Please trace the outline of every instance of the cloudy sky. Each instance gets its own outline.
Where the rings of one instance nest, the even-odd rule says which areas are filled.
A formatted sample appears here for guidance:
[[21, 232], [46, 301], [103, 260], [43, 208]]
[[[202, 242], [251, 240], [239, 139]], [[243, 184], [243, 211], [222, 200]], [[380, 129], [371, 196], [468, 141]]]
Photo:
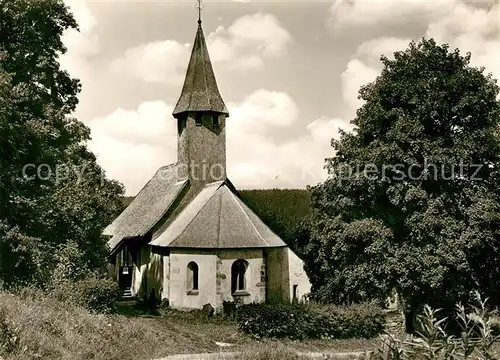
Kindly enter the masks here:
[[[373, 80], [381, 69], [379, 58], [406, 47], [410, 40], [425, 36], [472, 53], [472, 64], [484, 67], [500, 79], [500, 10], [494, 1], [421, 1], [417, 0], [369, 1], [216, 1], [204, 0], [203, 26], [220, 91], [230, 112], [227, 127], [228, 175], [237, 188], [294, 188], [316, 183], [324, 179], [323, 160], [333, 154], [329, 139], [338, 136], [338, 128], [348, 130], [356, 109], [361, 104], [357, 97], [358, 87]], [[159, 167], [176, 161], [176, 126], [171, 114], [180, 92], [197, 26], [197, 14], [194, 0], [107, 0], [66, 0], [80, 25], [80, 32], [67, 32], [64, 41], [70, 51], [60, 60], [72, 75], [81, 79], [83, 88], [76, 116], [92, 129], [92, 140], [89, 145], [108, 175], [123, 182], [129, 195], [135, 195]]]

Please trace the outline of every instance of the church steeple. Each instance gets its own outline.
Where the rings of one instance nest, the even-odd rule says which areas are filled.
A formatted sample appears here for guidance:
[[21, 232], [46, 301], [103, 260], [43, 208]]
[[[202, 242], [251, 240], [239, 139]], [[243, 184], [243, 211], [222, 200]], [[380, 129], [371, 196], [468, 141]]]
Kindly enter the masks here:
[[203, 111], [213, 112], [228, 115], [228, 111], [219, 92], [204, 36], [201, 24], [201, 15], [198, 21], [198, 27], [188, 67], [186, 73], [185, 80], [180, 97], [173, 112], [174, 117], [186, 112]]
[[177, 119], [178, 129], [178, 165], [181, 170], [179, 175], [183, 178], [188, 178], [193, 186], [200, 186], [209, 183], [226, 179], [226, 131], [225, 127], [226, 119], [229, 115], [226, 107], [219, 92], [201, 25], [201, 16], [199, 11], [198, 27], [184, 83], [180, 97], [173, 112], [173, 116]]

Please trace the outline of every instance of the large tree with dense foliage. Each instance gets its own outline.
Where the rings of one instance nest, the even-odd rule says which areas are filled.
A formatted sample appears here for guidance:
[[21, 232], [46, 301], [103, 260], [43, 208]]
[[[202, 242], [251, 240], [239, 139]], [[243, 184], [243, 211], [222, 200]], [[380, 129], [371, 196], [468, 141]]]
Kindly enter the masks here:
[[0, 5], [0, 160], [0, 279], [9, 284], [20, 282], [46, 282], [49, 275], [80, 277], [90, 270], [101, 270], [105, 268], [106, 256], [105, 242], [101, 235], [102, 229], [121, 208], [120, 197], [124, 191], [121, 184], [107, 179], [86, 144], [90, 137], [90, 130], [82, 123], [70, 116], [76, 107], [81, 86], [79, 81], [60, 68], [58, 57], [67, 51], [61, 39], [64, 31], [78, 28], [76, 22], [62, 0], [3, 0]]
[[383, 300], [396, 288], [408, 312], [413, 313], [424, 303], [440, 307], [448, 307], [459, 300], [466, 300], [471, 290], [478, 290], [494, 304], [500, 304], [500, 192], [499, 170], [500, 144], [499, 130], [500, 118], [499, 89], [491, 75], [470, 65], [470, 53], [463, 57], [458, 50], [451, 52], [447, 45], [439, 46], [431, 39], [422, 39], [419, 43], [411, 42], [407, 50], [395, 52], [393, 60], [382, 56], [383, 70], [375, 81], [361, 88], [359, 96], [365, 101], [352, 122], [356, 127], [352, 133], [342, 132], [340, 140], [331, 142], [337, 153], [327, 160], [328, 180], [312, 189], [312, 204], [314, 215], [303, 249], [316, 298], [332, 302], [356, 302], [372, 299]]

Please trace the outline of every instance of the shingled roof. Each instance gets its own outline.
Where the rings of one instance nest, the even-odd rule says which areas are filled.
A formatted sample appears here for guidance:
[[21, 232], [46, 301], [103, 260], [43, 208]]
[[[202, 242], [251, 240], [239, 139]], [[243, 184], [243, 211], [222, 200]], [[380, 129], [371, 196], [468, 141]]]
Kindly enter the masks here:
[[185, 80], [181, 94], [173, 113], [174, 116], [181, 113], [191, 111], [209, 111], [221, 113], [228, 115], [228, 111], [219, 92], [202, 29], [200, 21], [198, 28], [185, 78]]
[[248, 248], [281, 247], [287, 245], [258, 218], [224, 182], [217, 182], [206, 185], [166, 229], [151, 241], [150, 245], [164, 247], [201, 248]]
[[104, 230], [104, 235], [112, 236], [108, 243], [112, 252], [117, 247], [124, 238], [130, 237], [143, 236], [161, 219], [186, 185], [188, 181], [185, 179], [178, 180], [176, 163], [160, 168], [147, 184], [143, 188], [124, 211]]

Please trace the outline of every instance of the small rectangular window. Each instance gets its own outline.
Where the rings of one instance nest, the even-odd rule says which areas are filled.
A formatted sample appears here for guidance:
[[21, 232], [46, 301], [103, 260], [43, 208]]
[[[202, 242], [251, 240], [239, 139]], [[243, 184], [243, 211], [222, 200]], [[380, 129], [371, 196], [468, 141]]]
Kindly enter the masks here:
[[202, 114], [200, 113], [196, 113], [195, 117], [195, 121], [197, 126], [201, 126], [202, 124]]
[[185, 129], [187, 121], [187, 115], [181, 115], [178, 119], [178, 133], [181, 134], [184, 129]]
[[219, 125], [219, 119], [218, 115], [213, 115], [212, 118], [212, 123], [213, 127], [218, 127]]

